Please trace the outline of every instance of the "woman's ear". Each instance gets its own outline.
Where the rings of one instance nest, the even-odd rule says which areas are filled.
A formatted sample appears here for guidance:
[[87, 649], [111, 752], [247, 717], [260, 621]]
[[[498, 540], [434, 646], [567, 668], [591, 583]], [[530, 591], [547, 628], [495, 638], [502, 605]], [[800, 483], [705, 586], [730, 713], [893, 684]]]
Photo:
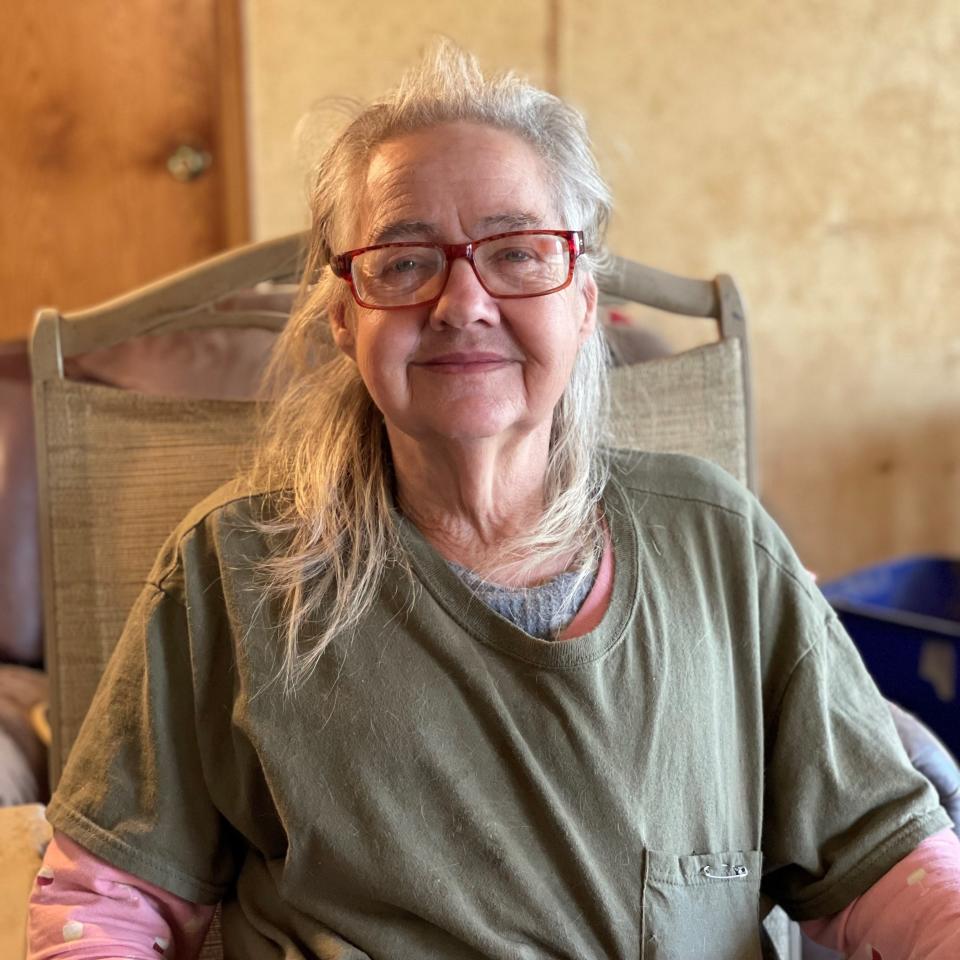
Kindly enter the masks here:
[[583, 312], [579, 333], [579, 344], [583, 344], [595, 330], [597, 322], [598, 302], [598, 287], [592, 274], [587, 272], [581, 286], [581, 293], [583, 297]]
[[341, 302], [333, 305], [329, 312], [331, 335], [336, 346], [352, 359], [356, 361], [354, 335], [349, 323], [348, 311], [346, 305]]

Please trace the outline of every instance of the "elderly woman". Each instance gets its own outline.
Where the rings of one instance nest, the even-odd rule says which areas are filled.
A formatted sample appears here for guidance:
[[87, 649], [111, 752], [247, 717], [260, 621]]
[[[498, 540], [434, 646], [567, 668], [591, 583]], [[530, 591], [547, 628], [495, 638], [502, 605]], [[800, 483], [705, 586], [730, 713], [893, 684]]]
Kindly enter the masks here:
[[510, 76], [488, 82], [466, 55], [442, 46], [392, 94], [357, 116], [322, 159], [316, 176], [308, 285], [278, 349], [280, 396], [265, 426], [254, 474], [197, 507], [169, 540], [130, 619], [48, 813], [57, 832], [32, 900], [34, 957], [193, 956], [216, 902], [221, 901], [227, 958], [756, 958], [761, 891], [801, 919], [814, 931], [843, 948], [891, 956], [956, 957], [960, 937], [956, 842], [931, 786], [906, 762], [885, 708], [846, 637], [777, 529], [748, 494], [717, 469], [686, 457], [618, 454], [603, 448], [605, 359], [593, 272], [601, 254], [609, 203], [579, 116], [559, 100]]

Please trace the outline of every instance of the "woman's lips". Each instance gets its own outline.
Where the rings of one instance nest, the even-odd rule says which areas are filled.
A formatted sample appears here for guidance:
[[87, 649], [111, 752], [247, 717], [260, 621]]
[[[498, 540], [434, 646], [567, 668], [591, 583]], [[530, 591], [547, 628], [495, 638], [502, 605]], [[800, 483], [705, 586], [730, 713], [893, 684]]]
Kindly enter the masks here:
[[420, 366], [433, 372], [450, 374], [459, 373], [479, 373], [492, 371], [515, 361], [501, 355], [489, 352], [460, 352], [447, 354], [416, 362], [414, 366]]

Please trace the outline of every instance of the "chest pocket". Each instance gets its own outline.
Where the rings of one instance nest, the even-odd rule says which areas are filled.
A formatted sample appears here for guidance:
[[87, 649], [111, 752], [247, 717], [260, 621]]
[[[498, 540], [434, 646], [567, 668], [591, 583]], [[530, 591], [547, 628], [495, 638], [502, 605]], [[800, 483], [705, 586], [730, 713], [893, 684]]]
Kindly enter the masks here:
[[642, 912], [642, 960], [756, 960], [761, 957], [759, 909], [761, 854], [755, 851], [680, 856], [647, 850], [645, 858]]

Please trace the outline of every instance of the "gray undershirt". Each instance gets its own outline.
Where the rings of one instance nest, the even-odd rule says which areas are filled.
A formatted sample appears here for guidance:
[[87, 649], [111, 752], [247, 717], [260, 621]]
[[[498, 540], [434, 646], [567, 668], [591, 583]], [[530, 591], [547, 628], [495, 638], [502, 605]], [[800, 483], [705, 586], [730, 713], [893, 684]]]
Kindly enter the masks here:
[[597, 566], [573, 589], [576, 581], [580, 575], [578, 571], [565, 572], [542, 584], [526, 588], [511, 588], [489, 583], [466, 568], [448, 561], [450, 567], [476, 596], [500, 615], [530, 635], [544, 639], [553, 639], [571, 622], [593, 586], [597, 573]]

